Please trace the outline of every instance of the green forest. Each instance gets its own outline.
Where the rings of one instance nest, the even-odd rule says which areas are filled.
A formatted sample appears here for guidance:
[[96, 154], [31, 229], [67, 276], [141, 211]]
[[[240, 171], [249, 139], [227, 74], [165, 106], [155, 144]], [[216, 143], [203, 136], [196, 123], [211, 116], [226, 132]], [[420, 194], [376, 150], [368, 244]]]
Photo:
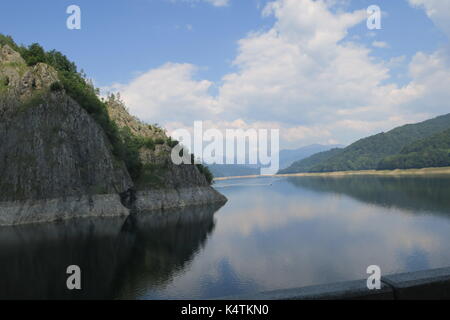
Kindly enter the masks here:
[[432, 167], [443, 167], [450, 166], [450, 129], [435, 135], [429, 138], [420, 140], [405, 147], [399, 154], [385, 158], [378, 164], [378, 169], [382, 170], [401, 169], [408, 169]]
[[396, 128], [388, 132], [375, 135], [358, 141], [343, 149], [337, 149], [317, 154], [297, 162], [287, 169], [280, 171], [280, 173], [325, 172], [367, 170], [406, 169], [432, 167], [443, 167], [450, 166], [450, 114], [448, 114], [416, 124], [411, 124]]

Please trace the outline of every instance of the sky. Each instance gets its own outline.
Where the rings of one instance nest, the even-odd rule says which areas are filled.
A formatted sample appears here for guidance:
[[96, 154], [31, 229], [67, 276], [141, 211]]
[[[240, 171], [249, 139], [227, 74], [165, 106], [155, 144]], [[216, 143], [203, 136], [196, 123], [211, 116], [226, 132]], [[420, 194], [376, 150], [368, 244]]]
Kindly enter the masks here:
[[[47, 1], [15, 0], [2, 3], [0, 14], [0, 33], [12, 35], [16, 42], [28, 45], [36, 41], [48, 49], [57, 49], [74, 61], [103, 92], [119, 92], [131, 113], [150, 123], [157, 123], [170, 130], [193, 127], [194, 121], [203, 120], [205, 126], [223, 129], [280, 128], [281, 148], [295, 148], [315, 143], [328, 144], [349, 144], [363, 137], [392, 129], [397, 126], [420, 121], [450, 112], [450, 45], [450, 0], [161, 0], [71, 0]], [[81, 8], [81, 30], [68, 30], [66, 8], [73, 3]], [[381, 30], [369, 30], [367, 26], [367, 7], [377, 5], [382, 9]]]

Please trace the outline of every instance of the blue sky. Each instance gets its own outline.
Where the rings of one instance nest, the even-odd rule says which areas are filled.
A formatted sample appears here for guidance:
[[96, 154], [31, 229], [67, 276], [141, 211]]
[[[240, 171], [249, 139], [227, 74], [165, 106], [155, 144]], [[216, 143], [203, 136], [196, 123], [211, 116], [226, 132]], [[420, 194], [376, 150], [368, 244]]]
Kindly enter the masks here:
[[[246, 36], [248, 32], [268, 29], [275, 19], [261, 16], [261, 9], [267, 1], [252, 0], [232, 1], [229, 5], [218, 7], [205, 2], [158, 0], [100, 0], [40, 1], [18, 0], [3, 3], [0, 15], [0, 29], [2, 33], [12, 35], [18, 43], [29, 44], [37, 41], [47, 49], [57, 49], [70, 57], [101, 86], [107, 86], [114, 82], [125, 82], [131, 80], [136, 73], [157, 67], [167, 62], [191, 63], [202, 67], [199, 75], [212, 81], [219, 81], [223, 75], [233, 69], [231, 63], [236, 54], [238, 40]], [[375, 2], [388, 14], [383, 20], [382, 29], [374, 32], [375, 37], [368, 37], [365, 24], [361, 24], [350, 31], [349, 37], [356, 35], [362, 36], [362, 41], [368, 44], [375, 40], [388, 42], [390, 46], [389, 50], [375, 49], [374, 57], [388, 58], [406, 54], [409, 58], [418, 51], [432, 52], [441, 44], [447, 41], [444, 35], [426, 15], [424, 11], [413, 8], [404, 0], [384, 0]], [[75, 31], [66, 29], [66, 8], [73, 3], [79, 5], [82, 11], [82, 29]], [[354, 10], [365, 8], [375, 3], [373, 0], [357, 0], [350, 3], [349, 9]]]
[[[123, 82], [131, 79], [136, 73], [160, 66], [168, 61], [192, 63], [203, 67], [201, 75], [215, 81], [228, 71], [237, 48], [236, 41], [245, 36], [248, 32], [270, 26], [271, 19], [263, 19], [257, 6], [260, 1], [254, 0], [237, 1], [225, 7], [217, 7], [205, 2], [193, 2], [161, 0], [100, 0], [40, 1], [21, 0], [4, 2], [0, 14], [0, 29], [2, 33], [12, 35], [17, 42], [27, 44], [38, 41], [47, 49], [55, 48], [71, 58], [101, 85], [108, 85], [114, 82]], [[73, 3], [81, 7], [82, 13], [82, 29], [75, 31], [66, 29], [66, 8]]]
[[[161, 123], [170, 129], [192, 126], [193, 120], [204, 120], [219, 127], [251, 127], [280, 128], [283, 146], [296, 147], [313, 143], [349, 143], [360, 137], [386, 130], [404, 123], [422, 120], [450, 110], [445, 104], [446, 92], [437, 90], [433, 83], [441, 83], [448, 64], [448, 28], [445, 12], [450, 0], [318, 0], [276, 0], [271, 10], [267, 6], [270, 1], [256, 0], [103, 0], [39, 1], [17, 0], [2, 3], [0, 14], [0, 33], [12, 35], [18, 43], [28, 44], [38, 42], [48, 49], [56, 48], [77, 63], [100, 87], [123, 92], [123, 97], [133, 113], [146, 121]], [[382, 30], [368, 31], [363, 14], [367, 7], [374, 3], [383, 10]], [[82, 14], [82, 30], [66, 29], [66, 8], [73, 3], [80, 6]], [[421, 66], [435, 66], [434, 74], [423, 72]], [[345, 13], [352, 16], [348, 23], [339, 17]], [[424, 109], [424, 104], [434, 106]], [[346, 91], [353, 92], [347, 98]]]

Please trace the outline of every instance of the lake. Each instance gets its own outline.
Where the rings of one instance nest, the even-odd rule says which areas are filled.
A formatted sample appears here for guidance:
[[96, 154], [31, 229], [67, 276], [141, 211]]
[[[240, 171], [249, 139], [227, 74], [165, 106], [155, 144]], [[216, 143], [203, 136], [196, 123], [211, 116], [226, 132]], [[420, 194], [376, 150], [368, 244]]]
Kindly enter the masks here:
[[[141, 214], [133, 218], [85, 219], [49, 224], [0, 228], [0, 298], [52, 298], [67, 299], [90, 298], [139, 299], [189, 299], [208, 298], [366, 278], [366, 270], [369, 265], [380, 265], [383, 274], [387, 274], [450, 266], [450, 177], [413, 177], [351, 176], [345, 177], [299, 177], [236, 179], [217, 182], [214, 186], [230, 200], [222, 207], [206, 207]], [[82, 291], [68, 291], [66, 287], [66, 267], [73, 264], [79, 265], [82, 271]]]

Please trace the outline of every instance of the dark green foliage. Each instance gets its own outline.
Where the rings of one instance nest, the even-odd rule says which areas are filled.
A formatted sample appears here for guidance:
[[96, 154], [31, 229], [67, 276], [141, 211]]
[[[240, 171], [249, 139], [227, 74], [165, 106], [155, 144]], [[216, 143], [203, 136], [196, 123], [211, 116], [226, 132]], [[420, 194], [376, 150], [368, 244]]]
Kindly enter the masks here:
[[146, 137], [138, 136], [134, 136], [133, 134], [134, 144], [140, 148], [145, 148], [149, 150], [154, 151], [156, 147], [156, 145], [161, 145], [165, 144], [165, 140], [163, 139], [154, 139]]
[[4, 87], [7, 87], [9, 84], [9, 78], [7, 77], [4, 78], [0, 80], [0, 85]]
[[425, 139], [422, 139], [409, 145], [402, 149], [403, 150], [399, 154], [385, 158], [378, 164], [378, 169], [382, 170], [399, 169], [409, 169], [431, 167], [443, 167], [450, 166], [450, 129]]
[[200, 163], [196, 164], [194, 163], [196, 162], [194, 154], [191, 154], [191, 164], [195, 164], [200, 173], [205, 177], [209, 185], [213, 183], [214, 176], [207, 166], [204, 165]]
[[[385, 133], [381, 133], [358, 141], [351, 145], [332, 157], [319, 162], [308, 170], [310, 172], [324, 172], [378, 169], [381, 161], [386, 158], [400, 153], [405, 147], [421, 139], [425, 139], [445, 130], [450, 128], [450, 113], [421, 123], [402, 126]], [[438, 155], [437, 154], [432, 157], [442, 157], [442, 154]]]
[[72, 73], [77, 73], [77, 68], [75, 64], [67, 59], [67, 57], [59, 52], [54, 50], [51, 51], [46, 53], [46, 63], [52, 66], [56, 69], [60, 71], [66, 71]]
[[160, 138], [155, 139], [144, 137], [135, 137], [139, 142], [141, 146], [153, 151], [155, 150], [156, 145], [162, 145], [166, 143], [166, 142], [164, 139]]
[[154, 151], [156, 146], [154, 140], [149, 138], [145, 139], [146, 138], [140, 138], [141, 145], [145, 147], [150, 150]]
[[47, 55], [45, 51], [39, 44], [35, 43], [34, 43], [27, 48], [23, 47], [22, 46], [19, 50], [20, 53], [22, 57], [30, 67], [31, 66], [38, 64], [36, 63], [47, 63]]
[[197, 167], [200, 173], [204, 175], [208, 183], [211, 184], [213, 183], [214, 176], [213, 175], [207, 166], [205, 166], [201, 164], [196, 164]]
[[119, 141], [120, 141], [117, 145], [118, 149], [117, 152], [125, 163], [132, 179], [135, 181], [139, 179], [142, 173], [143, 167], [142, 163], [139, 156], [139, 151], [142, 146], [140, 142], [131, 132], [129, 128], [124, 128], [119, 130]]
[[179, 144], [179, 141], [175, 140], [172, 140], [172, 139], [170, 136], [167, 142], [168, 146], [171, 148], [173, 148]]
[[61, 83], [57, 81], [53, 83], [52, 83], [50, 87], [50, 90], [54, 92], [61, 91], [64, 89]]
[[58, 51], [54, 50], [47, 52], [37, 43], [34, 43], [28, 47], [22, 46], [17, 45], [11, 37], [0, 34], [0, 45], [7, 45], [19, 53], [29, 66], [32, 66], [38, 63], [45, 63], [53, 67], [59, 71], [69, 71], [67, 72], [77, 73], [77, 68], [74, 62], [69, 61], [67, 57]]

